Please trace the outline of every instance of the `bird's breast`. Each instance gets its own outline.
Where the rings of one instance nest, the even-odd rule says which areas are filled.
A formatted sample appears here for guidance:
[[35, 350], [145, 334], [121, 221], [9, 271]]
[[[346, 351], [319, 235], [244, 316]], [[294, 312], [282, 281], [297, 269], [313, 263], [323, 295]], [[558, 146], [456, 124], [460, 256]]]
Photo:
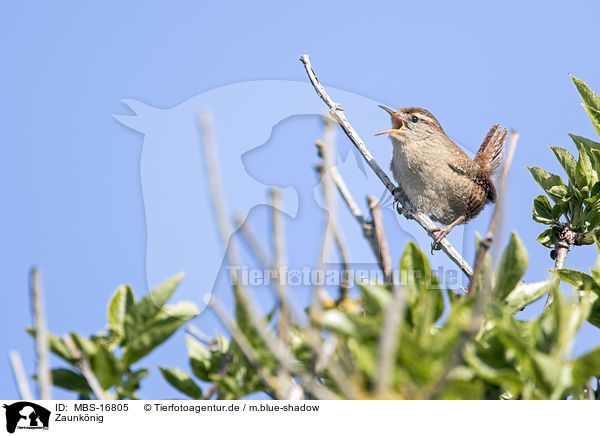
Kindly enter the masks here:
[[408, 144], [393, 139], [394, 147], [391, 169], [393, 176], [402, 189], [413, 206], [417, 211], [428, 214], [435, 220], [445, 224], [451, 222], [455, 219], [457, 200], [452, 182], [456, 177], [448, 165], [449, 157], [445, 156], [443, 148], [437, 148], [427, 144], [414, 143]]

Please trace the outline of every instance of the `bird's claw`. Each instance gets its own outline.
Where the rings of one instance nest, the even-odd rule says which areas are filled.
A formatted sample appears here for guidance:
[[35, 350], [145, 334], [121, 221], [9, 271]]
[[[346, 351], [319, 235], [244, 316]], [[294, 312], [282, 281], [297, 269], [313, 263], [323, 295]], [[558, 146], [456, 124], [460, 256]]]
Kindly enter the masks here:
[[441, 242], [448, 234], [450, 229], [437, 227], [431, 230], [431, 235], [433, 239], [433, 240], [431, 248], [431, 254], [433, 254], [434, 250], [441, 250]]
[[392, 192], [392, 194], [394, 197], [393, 202], [393, 206], [397, 211], [399, 214], [403, 214], [404, 209], [402, 205], [404, 201], [405, 197], [404, 193], [400, 187], [396, 187]]

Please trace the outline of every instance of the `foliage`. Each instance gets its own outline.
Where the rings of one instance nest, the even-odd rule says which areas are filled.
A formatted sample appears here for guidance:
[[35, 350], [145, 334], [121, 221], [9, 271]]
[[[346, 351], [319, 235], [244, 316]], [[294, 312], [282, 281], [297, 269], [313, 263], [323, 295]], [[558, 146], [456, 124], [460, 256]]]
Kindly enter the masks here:
[[[590, 274], [566, 268], [554, 269], [552, 279], [533, 283], [522, 282], [530, 260], [523, 242], [514, 232], [495, 270], [488, 252], [472, 295], [442, 288], [425, 255], [414, 243], [408, 243], [397, 270], [398, 284], [356, 282], [358, 296], [340, 289], [337, 301], [317, 297], [304, 316], [286, 318], [281, 301], [267, 315], [255, 313], [247, 289], [236, 282], [233, 287], [235, 306], [232, 322], [217, 313], [232, 335], [206, 340], [186, 337], [189, 369], [159, 367], [165, 381], [187, 398], [237, 399], [259, 391], [276, 398], [514, 399], [566, 399], [599, 398], [600, 346], [575, 359], [572, 354], [574, 338], [585, 320], [600, 328], [600, 255]], [[130, 367], [171, 336], [184, 322], [197, 315], [196, 306], [187, 302], [165, 306], [182, 277], [176, 275], [136, 303], [130, 287], [119, 287], [109, 302], [108, 331], [86, 338], [72, 332], [69, 340], [50, 335], [50, 349], [70, 366], [53, 370], [53, 383], [87, 398], [94, 396], [87, 377], [82, 373], [81, 358], [73, 354], [72, 341], [87, 361], [101, 388], [116, 398], [137, 398], [138, 386], [149, 370]], [[566, 173], [568, 182], [535, 166], [528, 170], [546, 193], [534, 199], [532, 219], [548, 226], [537, 240], [553, 250], [558, 243], [574, 245], [593, 244], [600, 232], [600, 144], [571, 134], [579, 153], [577, 161], [566, 148], [550, 147]], [[581, 81], [573, 77], [585, 109], [600, 135], [600, 98]], [[553, 302], [533, 319], [520, 320], [517, 313], [550, 292]], [[566, 298], [559, 289], [560, 282], [573, 286], [573, 298]], [[316, 297], [325, 290], [316, 288]]]
[[[549, 146], [565, 172], [568, 182], [566, 186], [560, 176], [552, 174], [538, 167], [528, 167], [530, 173], [546, 194], [535, 198], [533, 204], [533, 220], [548, 226], [536, 239], [545, 246], [553, 249], [566, 229], [573, 232], [570, 243], [576, 245], [593, 244], [594, 238], [599, 233], [600, 217], [600, 143], [572, 134], [570, 136], [579, 152], [577, 161], [567, 149]], [[600, 98], [582, 81], [572, 76], [573, 81], [583, 101], [582, 105], [590, 117], [596, 130], [600, 136]], [[551, 257], [555, 257], [554, 250]]]
[[[414, 399], [430, 397], [448, 399], [554, 399], [585, 396], [587, 381], [600, 372], [600, 347], [576, 360], [569, 357], [574, 336], [593, 305], [592, 292], [582, 290], [583, 297], [578, 302], [566, 301], [558, 290], [558, 280], [554, 279], [527, 285], [519, 282], [527, 264], [527, 254], [521, 240], [514, 233], [495, 274], [491, 304], [485, 312], [483, 321], [467, 343], [461, 360], [448, 374], [444, 372], [476, 310], [476, 297], [460, 295], [448, 290], [449, 312], [447, 319], [442, 323], [443, 293], [436, 276], [432, 274], [427, 258], [414, 244], [409, 243], [400, 264], [400, 275], [403, 279], [402, 291], [407, 295], [406, 310], [395, 332], [384, 330], [387, 309], [392, 304], [393, 290], [389, 285], [362, 284], [359, 299], [338, 302], [313, 320], [320, 335], [317, 348], [310, 339], [310, 327], [292, 323], [288, 340], [297, 364], [296, 380], [304, 380], [308, 373], [340, 398], [348, 398], [347, 392], [355, 392], [354, 398], [372, 398], [378, 395], [375, 391], [380, 359], [378, 347], [384, 335], [393, 335], [397, 344], [387, 398]], [[267, 391], [254, 367], [235, 343], [220, 338], [213, 346], [204, 346], [193, 340], [188, 340], [188, 352], [193, 373], [199, 380], [215, 382], [217, 386], [217, 398], [238, 398], [258, 390]], [[555, 300], [550, 309], [531, 321], [518, 320], [514, 314], [549, 291], [554, 293]], [[190, 376], [178, 368], [163, 372], [167, 381], [187, 396], [198, 398], [199, 389]], [[271, 377], [278, 379], [280, 367], [270, 350], [259, 340], [254, 340], [254, 349]], [[333, 336], [336, 346], [323, 370], [317, 370], [318, 350]], [[230, 352], [233, 364], [223, 367], [223, 359]], [[252, 326], [240, 324], [240, 330], [251, 332]], [[238, 313], [238, 321], [248, 317], [246, 313]], [[246, 334], [246, 339], [251, 342], [256, 335]], [[274, 328], [268, 332], [275, 337], [277, 333]]]
[[[116, 399], [137, 398], [136, 392], [139, 388], [140, 382], [149, 372], [147, 368], [133, 369], [132, 365], [148, 354], [165, 341], [184, 323], [198, 314], [198, 310], [194, 304], [189, 302], [181, 302], [171, 306], [166, 304], [182, 278], [181, 274], [166, 281], [136, 302], [131, 287], [124, 285], [119, 287], [110, 299], [108, 306], [108, 332], [103, 331], [87, 338], [73, 332], [67, 337], [60, 337], [49, 334], [49, 345], [51, 352], [61, 358], [70, 368], [52, 368], [52, 377], [54, 385], [77, 393], [83, 398], [93, 398], [92, 388], [80, 369], [83, 358], [87, 361], [102, 390], [106, 391], [114, 389], [112, 396]], [[33, 329], [28, 331], [33, 335]]]

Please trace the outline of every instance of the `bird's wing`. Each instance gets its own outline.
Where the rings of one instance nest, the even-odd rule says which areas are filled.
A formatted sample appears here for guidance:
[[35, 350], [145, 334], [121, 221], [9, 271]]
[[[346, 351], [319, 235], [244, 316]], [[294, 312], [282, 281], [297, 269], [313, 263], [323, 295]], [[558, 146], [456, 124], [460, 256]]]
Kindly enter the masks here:
[[[496, 198], [496, 193], [494, 185], [489, 175], [489, 173], [475, 162], [469, 159], [461, 162], [456, 162], [448, 164], [451, 169], [457, 173], [469, 179], [484, 190], [486, 194], [487, 201], [494, 202]], [[468, 164], [469, 168], [465, 168]]]

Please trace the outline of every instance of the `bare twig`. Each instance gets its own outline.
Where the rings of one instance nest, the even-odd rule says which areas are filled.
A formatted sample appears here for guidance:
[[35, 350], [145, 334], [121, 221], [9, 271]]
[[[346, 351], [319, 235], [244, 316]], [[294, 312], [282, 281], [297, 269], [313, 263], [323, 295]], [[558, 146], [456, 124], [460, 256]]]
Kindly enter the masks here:
[[[336, 154], [336, 131], [334, 123], [329, 117], [323, 117], [323, 140], [316, 141], [318, 153], [322, 160], [322, 163], [316, 166], [319, 177], [321, 189], [323, 194], [325, 210], [326, 210], [321, 247], [319, 257], [317, 270], [323, 271], [329, 255], [329, 249], [331, 241], [335, 242], [340, 258], [342, 265], [342, 279], [340, 283], [340, 290], [339, 301], [343, 301], [347, 298], [349, 291], [349, 260], [343, 239], [342, 233], [339, 227], [337, 219], [337, 208], [335, 199], [333, 195], [333, 184], [331, 173], [335, 168]], [[316, 293], [324, 290], [318, 285], [315, 289]]]
[[40, 282], [40, 275], [37, 268], [32, 268], [30, 272], [30, 293], [32, 304], [32, 308], [33, 326], [35, 333], [37, 364], [37, 379], [39, 390], [39, 395], [41, 400], [47, 400], [51, 399], [52, 376], [49, 365], [49, 345], [46, 324], [43, 294]]
[[272, 263], [261, 243], [252, 230], [247, 220], [245, 223], [241, 217], [236, 217], [235, 221], [236, 225], [239, 229], [240, 236], [243, 241], [247, 245], [251, 252], [264, 270], [268, 270], [272, 268]]
[[[310, 80], [316, 92], [327, 105], [330, 109], [329, 113], [333, 119], [337, 121], [340, 126], [359, 151], [365, 160], [392, 195], [396, 187], [377, 163], [361, 139], [345, 117], [344, 112], [340, 104], [333, 101], [320, 83], [311, 65], [309, 55], [304, 55], [299, 59], [303, 62]], [[440, 243], [440, 247], [449, 257], [465, 274], [470, 279], [472, 275], [471, 267], [445, 238]], [[429, 217], [424, 214], [411, 212], [409, 205], [404, 205], [403, 213], [409, 219], [417, 221], [433, 238], [436, 227]]]
[[[228, 328], [234, 339], [251, 364], [257, 371], [263, 382], [272, 389], [276, 397], [283, 399], [288, 399], [291, 397], [298, 397], [298, 386], [292, 381], [286, 386], [280, 386], [281, 377], [274, 377], [267, 372], [258, 357], [255, 351], [249, 343], [244, 335], [234, 321], [230, 319], [217, 300], [213, 297], [209, 304], [224, 325]], [[298, 374], [301, 382], [301, 386], [313, 395], [316, 399], [339, 399], [337, 395], [321, 385], [317, 385], [311, 376], [302, 372], [300, 366], [291, 363], [291, 358], [287, 357], [280, 360], [272, 348], [270, 350], [274, 357], [279, 360], [280, 365], [287, 370]]]
[[[377, 211], [375, 211], [378, 220], [377, 229], [373, 215], [371, 213], [371, 220], [366, 220], [351, 194], [341, 175], [335, 166], [331, 166], [327, 172], [327, 176], [336, 187], [346, 205], [361, 227], [363, 235], [368, 242], [375, 256], [384, 275], [385, 281], [389, 283], [391, 279], [391, 261], [387, 262], [389, 259], [389, 253], [385, 239], [381, 217], [380, 207], [376, 199], [374, 204], [377, 203]], [[343, 263], [346, 264], [347, 256], [341, 243], [338, 244]], [[320, 155], [323, 156], [323, 150], [325, 145], [318, 140], [316, 144]], [[339, 232], [339, 227], [335, 222], [332, 228], [337, 243], [337, 236]], [[383, 254], [380, 248], [378, 237], [381, 237], [385, 243]], [[318, 168], [322, 175], [323, 171], [322, 166]], [[369, 197], [366, 201], [370, 202]], [[326, 184], [323, 184], [324, 189]]]
[[385, 278], [386, 283], [392, 283], [393, 278], [392, 275], [392, 268], [391, 259], [384, 230], [380, 205], [378, 200], [372, 196], [368, 196], [367, 199], [369, 209], [371, 214], [374, 232], [374, 239], [376, 242], [378, 250], [375, 254], [377, 257]]
[[[227, 374], [227, 370], [228, 371], [233, 359], [233, 354], [230, 349], [224, 356], [219, 369], [216, 375], [220, 378]], [[218, 388], [218, 384], [215, 380], [210, 386], [203, 394], [199, 400], [209, 400], [214, 394]]]
[[[240, 265], [232, 242], [229, 238], [232, 232], [221, 187], [215, 140], [210, 115], [206, 112], [201, 112], [199, 116], [200, 120], [206, 165], [208, 182], [210, 186], [211, 196], [222, 241], [226, 249], [226, 255], [230, 267]], [[237, 300], [247, 314], [251, 323], [269, 350], [277, 360], [282, 368], [280, 380], [281, 384], [285, 383], [293, 385], [292, 377], [289, 373], [293, 359], [283, 342], [272, 336], [264, 319], [255, 315], [250, 296], [250, 290], [241, 286], [232, 272], [230, 276], [237, 296]], [[216, 310], [217, 306], [211, 304], [212, 308]], [[279, 297], [286, 299], [285, 295]]]
[[10, 350], [9, 353], [9, 358], [13, 374], [19, 395], [22, 400], [30, 401], [34, 399], [27, 378], [20, 355], [17, 350]]
[[283, 221], [281, 215], [281, 191], [276, 188], [271, 191], [272, 223], [272, 232], [274, 259], [275, 281], [275, 288], [278, 294], [280, 311], [278, 319], [278, 324], [279, 336], [284, 344], [288, 345], [290, 315], [289, 308], [286, 303], [287, 299], [286, 297], [287, 291], [286, 287], [284, 283], [284, 279], [281, 275], [283, 267], [286, 265], [284, 241], [284, 236]]
[[222, 244], [226, 248], [230, 266], [238, 265], [237, 261], [231, 257], [235, 255], [233, 255], [228, 247], [230, 242], [231, 229], [229, 215], [226, 208], [221, 185], [217, 148], [215, 139], [212, 119], [210, 113], [206, 111], [201, 111], [199, 115], [199, 120], [201, 128], [202, 140], [208, 183], [218, 229]]
[[240, 348], [240, 349], [266, 386], [273, 394], [277, 398], [285, 400], [286, 396], [281, 394], [280, 389], [278, 385], [277, 378], [270, 374], [268, 372], [262, 364], [256, 352], [237, 325], [226, 313], [216, 299], [213, 296], [208, 304], [223, 324], [229, 331], [233, 339]]
[[216, 339], [213, 339], [201, 331], [196, 327], [192, 324], [188, 324], [185, 331], [191, 336], [207, 345], [212, 345], [216, 343]]
[[[374, 228], [374, 223], [365, 218], [360, 208], [357, 204], [337, 168], [333, 167], [330, 171], [331, 178], [346, 205], [361, 227], [364, 236], [367, 240], [376, 258], [379, 259], [380, 250], [378, 245]], [[384, 271], [383, 266], [381, 271]]]
[[[571, 246], [575, 243], [575, 232], [572, 232], [569, 228], [565, 226], [561, 230], [558, 235], [558, 240], [555, 246], [555, 250], [556, 256], [554, 269], [562, 269], [564, 265], [568, 251], [569, 251]], [[549, 307], [553, 300], [553, 296], [552, 292], [549, 292], [545, 304], [543, 311], [544, 311]]]
[[404, 316], [406, 305], [406, 291], [400, 286], [394, 283], [393, 287], [394, 291], [391, 303], [386, 311], [383, 327], [379, 337], [378, 364], [375, 385], [375, 395], [382, 397], [388, 392], [397, 351], [399, 346], [400, 323]]
[[313, 370], [313, 377], [319, 377], [319, 373], [324, 370], [327, 370], [327, 374], [342, 393], [346, 399], [357, 399], [357, 392], [354, 384], [347, 381], [351, 379], [349, 375], [335, 358], [335, 348], [338, 342], [327, 339], [321, 344], [319, 344], [319, 333], [317, 329], [313, 327], [307, 327], [304, 331], [304, 337], [306, 342], [312, 349], [315, 354], [315, 364]]
[[74, 365], [81, 373], [87, 382], [92, 391], [98, 400], [108, 400], [109, 398], [106, 392], [102, 388], [91, 368], [89, 360], [86, 354], [78, 348], [70, 336], [64, 335], [63, 340], [69, 352], [75, 361]]
[[430, 389], [426, 390], [426, 396], [433, 399], [442, 391], [448, 381], [451, 371], [460, 363], [465, 347], [478, 332], [491, 296], [491, 277], [483, 277], [487, 282], [480, 288], [478, 293], [474, 292], [478, 282], [484, 266], [486, 254], [493, 242], [495, 233], [502, 211], [502, 200], [506, 186], [506, 180], [515, 151], [519, 136], [516, 131], [511, 130], [508, 152], [501, 173], [496, 205], [494, 209], [486, 236], [480, 242], [473, 273], [468, 290], [469, 298], [476, 298], [475, 305], [469, 323], [460, 336], [458, 342], [441, 375]]
[[468, 289], [469, 293], [473, 292], [477, 283], [477, 279], [484, 262], [485, 255], [493, 242], [494, 235], [502, 212], [503, 196], [505, 188], [505, 184], [515, 151], [519, 136], [518, 132], [511, 130], [510, 141], [506, 158], [502, 170], [496, 203], [486, 237], [481, 241], [477, 255], [473, 274]]

